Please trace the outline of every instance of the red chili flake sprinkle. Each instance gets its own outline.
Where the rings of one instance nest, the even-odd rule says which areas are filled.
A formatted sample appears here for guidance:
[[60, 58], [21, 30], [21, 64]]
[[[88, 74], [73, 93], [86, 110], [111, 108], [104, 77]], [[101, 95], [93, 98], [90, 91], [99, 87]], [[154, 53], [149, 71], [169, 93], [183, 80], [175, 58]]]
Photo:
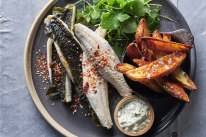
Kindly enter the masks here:
[[94, 92], [96, 95], [97, 91], [97, 90], [95, 90]]
[[78, 98], [77, 97], [73, 97], [73, 100], [76, 102], [78, 102]]
[[89, 88], [89, 83], [87, 82], [83, 88], [83, 93], [87, 93]]
[[98, 44], [97, 48], [100, 49], [100, 46]]
[[99, 82], [99, 84], [102, 84], [102, 82]]
[[59, 82], [60, 81], [60, 77], [57, 77], [56, 82]]
[[46, 57], [46, 53], [42, 53], [42, 58], [45, 59]]
[[97, 49], [95, 52], [95, 56], [98, 56], [99, 55], [99, 51]]
[[41, 65], [41, 61], [39, 59], [38, 62], [38, 67]]

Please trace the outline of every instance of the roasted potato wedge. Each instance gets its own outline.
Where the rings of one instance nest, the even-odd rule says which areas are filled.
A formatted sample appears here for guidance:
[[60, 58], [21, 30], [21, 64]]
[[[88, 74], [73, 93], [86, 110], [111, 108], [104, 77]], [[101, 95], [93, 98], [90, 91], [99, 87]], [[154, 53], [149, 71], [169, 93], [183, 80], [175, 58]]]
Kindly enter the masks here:
[[140, 45], [142, 41], [142, 39], [140, 38], [145, 37], [150, 37], [150, 33], [145, 19], [143, 17], [143, 20], [142, 18], [138, 24], [136, 31], [135, 38], [137, 44]]
[[167, 41], [159, 39], [157, 39], [149, 37], [144, 37], [141, 39], [148, 43], [146, 44], [147, 48], [151, 49], [151, 50], [164, 52], [168, 53], [178, 51], [185, 51], [189, 49], [194, 48], [192, 46], [184, 44], [182, 44], [174, 42]]
[[133, 59], [133, 61], [136, 65], [137, 63], [137, 66], [141, 67], [142, 66], [150, 64], [151, 63], [140, 59]]
[[[189, 90], [193, 90], [197, 89], [196, 85], [195, 84], [185, 72], [179, 67], [180, 68], [175, 69], [171, 74], [173, 77], [175, 79], [185, 88]], [[167, 55], [167, 53], [160, 52], [156, 51], [158, 52], [154, 52], [156, 59], [158, 59], [162, 57]], [[171, 41], [171, 36], [168, 34], [163, 33], [163, 40], [167, 41]], [[162, 39], [160, 33], [157, 31], [156, 31], [153, 33], [153, 37], [156, 38]], [[135, 64], [137, 62], [136, 60]]]
[[[183, 88], [177, 83], [171, 80], [169, 77], [166, 76], [156, 79], [155, 80], [161, 88], [163, 88], [168, 93], [172, 96], [184, 101], [189, 102], [189, 98], [187, 94], [185, 92]], [[142, 66], [150, 64], [150, 63], [143, 60], [137, 59], [132, 60], [139, 66], [141, 67]]]
[[139, 48], [136, 43], [132, 43], [128, 45], [130, 46], [127, 47], [127, 55], [128, 57], [131, 61], [136, 58], [142, 58], [142, 54]]
[[[154, 52], [154, 56], [157, 60], [158, 59], [169, 54], [166, 53], [157, 51], [152, 51]], [[152, 37], [156, 39], [162, 39], [162, 37], [158, 30], [155, 30], [153, 33]]]
[[153, 79], [161, 77], [165, 75], [167, 75], [173, 71], [182, 64], [182, 63], [186, 57], [186, 53], [184, 52], [174, 52], [172, 53], [157, 60], [156, 60], [149, 64], [132, 70], [126, 72], [125, 75], [132, 80], [136, 81], [140, 81], [148, 79]]
[[[148, 87], [154, 91], [158, 93], [164, 93], [164, 90], [158, 86], [158, 84], [154, 81], [156, 80], [146, 80], [142, 81], [137, 81], [140, 83]], [[130, 71], [128, 70], [136, 69], [136, 67], [132, 65], [125, 63], [119, 63], [121, 64], [117, 64], [116, 67], [117, 70], [122, 73], [125, 74], [125, 72]]]
[[180, 67], [178, 68], [171, 73], [172, 76], [184, 87], [190, 90], [196, 90], [197, 88], [195, 84], [190, 78], [187, 74], [188, 73], [185, 73]]
[[146, 42], [142, 41], [141, 45], [142, 51], [143, 56], [145, 57], [147, 61], [151, 62], [155, 60], [155, 57], [153, 51], [147, 48], [146, 44], [148, 44]]
[[142, 19], [141, 19], [136, 30], [135, 39], [136, 39], [136, 43], [139, 45], [141, 45], [141, 48], [142, 54], [146, 59], [146, 60], [151, 62], [151, 60], [152, 62], [154, 58], [154, 54], [153, 51], [147, 48], [146, 43], [147, 42], [142, 41], [142, 39], [140, 38], [145, 37], [150, 37], [150, 33], [146, 22], [144, 18]]
[[117, 71], [118, 71], [124, 74], [126, 72], [133, 69], [136, 69], [136, 67], [130, 64], [126, 63], [119, 63], [121, 64], [117, 64], [116, 67]]
[[158, 30], [155, 30], [152, 35], [153, 38], [158, 39], [162, 39], [162, 37]]
[[163, 34], [163, 40], [167, 41], [171, 41], [171, 35], [164, 33]]
[[168, 93], [172, 96], [179, 99], [184, 101], [189, 102], [189, 98], [188, 95], [187, 95], [182, 87], [176, 83], [172, 81], [171, 80], [169, 77], [165, 76], [166, 77], [163, 77], [156, 79], [156, 82]]

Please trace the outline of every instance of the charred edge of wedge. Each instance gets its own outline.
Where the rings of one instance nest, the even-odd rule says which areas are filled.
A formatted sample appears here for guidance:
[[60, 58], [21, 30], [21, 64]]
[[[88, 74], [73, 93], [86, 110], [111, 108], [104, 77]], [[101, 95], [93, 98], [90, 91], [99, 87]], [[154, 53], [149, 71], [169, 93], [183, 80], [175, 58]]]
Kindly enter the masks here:
[[[174, 52], [170, 54], [157, 60], [156, 60], [149, 64], [126, 72], [126, 76], [131, 79], [135, 81], [150, 79], [153, 79], [161, 77], [166, 75], [170, 73], [182, 64], [182, 63], [186, 57], [186, 53], [184, 52]], [[169, 60], [171, 61], [168, 61]]]
[[128, 57], [131, 61], [136, 58], [142, 58], [142, 54], [139, 48], [136, 43], [132, 43], [128, 45], [130, 46], [127, 47], [127, 55]]
[[147, 48], [148, 48], [155, 51], [169, 52], [184, 51], [188, 50], [194, 47], [189, 45], [188, 45], [174, 42], [162, 40], [161, 39], [157, 39], [150, 37], [142, 37], [142, 40], [146, 42], [147, 44], [146, 43]]

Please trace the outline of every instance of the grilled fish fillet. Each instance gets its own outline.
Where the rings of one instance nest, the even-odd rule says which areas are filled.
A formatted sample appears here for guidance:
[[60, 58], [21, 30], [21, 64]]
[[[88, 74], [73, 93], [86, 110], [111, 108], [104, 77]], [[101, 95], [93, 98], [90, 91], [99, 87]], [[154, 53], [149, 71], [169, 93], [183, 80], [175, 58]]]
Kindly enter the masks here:
[[124, 97], [129, 95], [133, 92], [131, 88], [127, 85], [122, 73], [119, 72], [115, 70], [115, 66], [120, 63], [120, 61], [116, 54], [111, 47], [107, 41], [90, 29], [83, 25], [78, 23], [78, 24], [75, 25], [75, 34], [77, 38], [80, 42], [80, 44], [83, 50], [90, 59], [90, 60], [94, 66], [95, 67], [96, 67], [99, 73], [117, 89], [120, 95]]
[[67, 25], [60, 19], [53, 15], [50, 15], [44, 20], [46, 25], [45, 30], [45, 34], [50, 38], [54, 40], [54, 44], [60, 59], [69, 76], [73, 82], [74, 84], [75, 90], [78, 94], [80, 98], [80, 101], [84, 101], [85, 100], [85, 96], [82, 91], [82, 65], [82, 50], [80, 46], [79, 47], [79, 42], [74, 38], [72, 33], [69, 29]]
[[87, 97], [93, 110], [94, 110], [102, 126], [108, 128], [108, 129], [112, 127], [113, 124], [112, 123], [111, 117], [109, 109], [108, 92], [108, 88], [107, 83], [103, 78], [97, 71], [96, 69], [91, 62], [88, 61], [88, 58], [86, 54], [84, 52], [83, 54], [83, 90]]

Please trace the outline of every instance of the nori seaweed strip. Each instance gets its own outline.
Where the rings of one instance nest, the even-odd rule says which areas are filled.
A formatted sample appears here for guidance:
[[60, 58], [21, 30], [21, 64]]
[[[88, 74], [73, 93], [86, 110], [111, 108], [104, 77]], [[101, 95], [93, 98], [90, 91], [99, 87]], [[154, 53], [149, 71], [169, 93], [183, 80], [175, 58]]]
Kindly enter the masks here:
[[69, 66], [70, 71], [72, 75], [73, 81], [75, 88], [75, 89], [79, 96], [80, 100], [80, 101], [85, 100], [85, 94], [84, 96], [83, 92], [82, 71], [82, 65], [81, 67], [82, 61], [82, 50], [79, 44], [74, 38], [71, 32], [68, 27], [65, 26], [61, 20], [54, 16], [50, 16], [49, 19], [46, 19], [46, 23], [45, 32], [46, 35], [54, 40], [58, 45]]

